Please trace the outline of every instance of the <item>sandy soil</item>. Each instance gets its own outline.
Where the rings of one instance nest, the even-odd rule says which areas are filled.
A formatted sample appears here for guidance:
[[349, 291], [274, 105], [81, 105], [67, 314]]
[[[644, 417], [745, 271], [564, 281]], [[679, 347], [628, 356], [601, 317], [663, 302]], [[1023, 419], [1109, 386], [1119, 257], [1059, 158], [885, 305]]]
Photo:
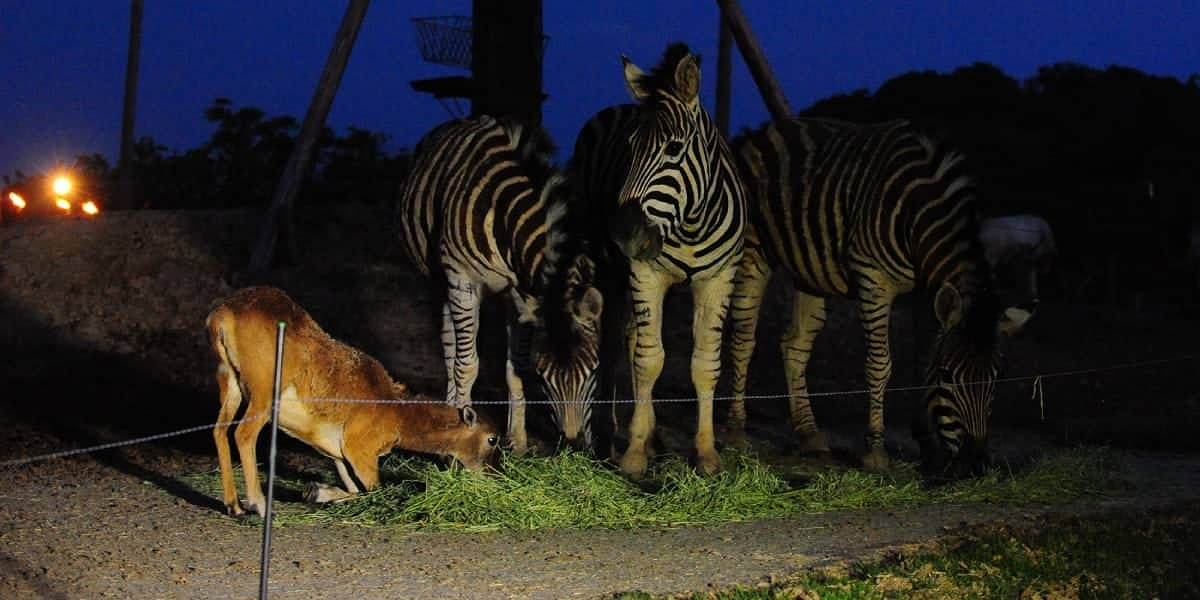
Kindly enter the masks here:
[[[1198, 322], [1177, 312], [1046, 304], [1033, 328], [1010, 348], [1009, 374], [1045, 374], [1040, 401], [1031, 398], [1032, 378], [998, 389], [996, 451], [1017, 460], [1064, 442], [1095, 441], [1145, 448], [1132, 463], [1145, 482], [1128, 497], [1085, 500], [1070, 506], [959, 506], [812, 515], [699, 528], [435, 534], [335, 526], [277, 528], [273, 541], [270, 590], [275, 597], [488, 598], [601, 597], [628, 590], [675, 593], [775, 581], [800, 569], [865, 558], [930, 542], [954, 529], [992, 520], [1038, 521], [1055, 512], [1141, 511], [1200, 497], [1200, 461], [1194, 431], [1200, 404], [1191, 380], [1196, 360], [1176, 360], [1124, 369], [1113, 366], [1186, 355]], [[0, 461], [211, 423], [217, 411], [201, 323], [210, 302], [247, 280], [236, 275], [258, 224], [254, 213], [114, 213], [94, 222], [19, 223], [0, 230]], [[210, 435], [203, 431], [140, 445], [0, 469], [0, 598], [156, 597], [202, 598], [253, 597], [258, 591], [260, 531], [224, 517], [219, 500], [191, 489], [183, 476], [216, 467]], [[442, 371], [427, 290], [397, 260], [385, 212], [363, 207], [300, 214], [302, 262], [276, 271], [266, 280], [290, 290], [332, 332], [380, 357], [401, 380], [436, 391]], [[836, 306], [811, 370], [815, 391], [861, 388], [861, 342], [846, 306]], [[817, 417], [834, 428], [839, 457], [850, 457], [860, 437], [864, 410], [853, 397], [818, 400]], [[781, 392], [774, 322], [767, 320], [751, 386], [759, 394]], [[777, 401], [753, 405], [751, 419], [760, 438], [778, 440], [786, 409]], [[911, 456], [905, 397], [889, 403], [893, 452]], [[659, 394], [686, 395], [686, 356], [668, 347], [670, 362]], [[687, 439], [685, 411], [661, 416], [669, 439]], [[284, 461], [312, 461], [311, 451], [286, 443]], [[500, 389], [496, 360], [482, 379], [483, 394]], [[903, 316], [896, 317], [896, 353], [907, 353]], [[668, 338], [686, 345], [686, 323], [672, 323], [683, 334]], [[911, 373], [898, 358], [897, 384]]]

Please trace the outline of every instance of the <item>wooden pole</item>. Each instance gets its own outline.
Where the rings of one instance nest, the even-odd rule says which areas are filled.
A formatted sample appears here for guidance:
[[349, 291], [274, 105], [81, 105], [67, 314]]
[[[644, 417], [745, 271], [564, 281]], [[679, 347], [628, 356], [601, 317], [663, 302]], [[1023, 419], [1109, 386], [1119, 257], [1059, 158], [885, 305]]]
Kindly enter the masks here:
[[724, 22], [728, 25], [764, 101], [773, 119], [779, 120], [791, 117], [792, 111], [779, 83], [774, 74], [737, 0], [716, 0], [724, 17]]
[[527, 123], [540, 123], [542, 115], [543, 35], [543, 11], [542, 0], [473, 0], [472, 76], [477, 86], [477, 94], [472, 100], [472, 115], [513, 116]]
[[350, 0], [301, 128], [299, 135], [276, 187], [260, 233], [254, 245], [248, 268], [249, 273], [262, 273], [269, 269], [273, 261], [278, 231], [283, 228], [288, 260], [295, 260], [296, 252], [294, 236], [292, 232], [292, 212], [295, 198], [312, 159], [313, 151], [332, 104], [369, 4], [369, 0]]
[[132, 163], [134, 144], [134, 130], [136, 99], [139, 67], [143, 9], [143, 0], [131, 0], [130, 28], [124, 93], [120, 147], [120, 154], [118, 164], [118, 204], [120, 208], [134, 208], [137, 203], [134, 188], [135, 182], [132, 170]]
[[716, 120], [718, 128], [725, 137], [729, 138], [730, 118], [730, 106], [732, 37], [730, 29], [725, 20], [723, 14], [719, 14], [718, 21], [719, 37], [717, 61], [716, 102]]

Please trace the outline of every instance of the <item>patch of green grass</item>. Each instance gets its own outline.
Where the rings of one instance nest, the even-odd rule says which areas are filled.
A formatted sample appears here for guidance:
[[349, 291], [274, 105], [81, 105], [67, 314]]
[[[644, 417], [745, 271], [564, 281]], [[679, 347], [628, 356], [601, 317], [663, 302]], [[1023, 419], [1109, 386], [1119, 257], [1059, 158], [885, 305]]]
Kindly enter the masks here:
[[[458, 469], [444, 469], [422, 459], [391, 456], [382, 465], [383, 486], [352, 500], [324, 506], [310, 506], [280, 499], [299, 499], [300, 481], [280, 480], [275, 511], [276, 524], [342, 523], [369, 526], [396, 526], [443, 530], [476, 530], [568, 528], [623, 528], [704, 524], [776, 517], [799, 512], [816, 512], [954, 502], [1053, 502], [1116, 491], [1132, 484], [1115, 451], [1099, 448], [1082, 448], [1049, 455], [1022, 470], [995, 469], [984, 476], [938, 486], [926, 486], [913, 466], [902, 463], [883, 475], [856, 470], [830, 468], [811, 474], [805, 485], [789, 486], [784, 474], [745, 452], [727, 451], [722, 455], [725, 470], [713, 477], [701, 477], [679, 456], [662, 456], [656, 461], [643, 485], [635, 484], [604, 463], [572, 451], [545, 458], [504, 456], [499, 471], [484, 477]], [[219, 481], [215, 471], [188, 477], [189, 483], [198, 490], [219, 497]]]
[[[802, 599], [809, 600], [865, 600], [967, 598], [1020, 598], [1024, 599], [1075, 598], [1200, 598], [1200, 510], [1189, 508], [1168, 512], [1093, 519], [1063, 519], [1034, 529], [993, 526], [962, 535], [939, 550], [854, 566], [847, 572], [803, 575], [788, 583], [767, 588], [740, 588], [717, 593], [694, 594], [691, 598], [730, 600]], [[655, 598], [649, 595], [639, 593], [617, 596], [626, 600]]]

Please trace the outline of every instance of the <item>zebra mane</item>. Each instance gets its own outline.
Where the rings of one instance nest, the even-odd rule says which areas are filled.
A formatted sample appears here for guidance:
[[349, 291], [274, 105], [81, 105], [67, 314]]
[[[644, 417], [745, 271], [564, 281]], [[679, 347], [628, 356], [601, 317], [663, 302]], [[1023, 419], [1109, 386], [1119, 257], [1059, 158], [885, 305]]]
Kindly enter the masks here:
[[[646, 102], [651, 102], [665, 95], [675, 87], [675, 72], [680, 62], [692, 52], [686, 44], [681, 42], [674, 42], [667, 47], [659, 64], [640, 77], [638, 81], [643, 88], [651, 93]], [[700, 63], [700, 55], [694, 55], [698, 67]]]

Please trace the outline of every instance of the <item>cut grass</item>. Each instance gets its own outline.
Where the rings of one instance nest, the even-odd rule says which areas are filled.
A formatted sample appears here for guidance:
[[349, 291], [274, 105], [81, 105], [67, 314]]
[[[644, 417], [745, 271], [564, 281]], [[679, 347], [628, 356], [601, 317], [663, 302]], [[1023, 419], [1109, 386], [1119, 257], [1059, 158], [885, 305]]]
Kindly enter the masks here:
[[[709, 524], [784, 516], [788, 514], [954, 502], [1048, 503], [1113, 492], [1132, 486], [1131, 476], [1115, 451], [1103, 448], [1078, 448], [1045, 456], [1022, 470], [996, 469], [980, 477], [937, 486], [925, 485], [912, 465], [901, 463], [884, 475], [853, 469], [829, 469], [809, 474], [806, 483], [790, 487], [783, 474], [746, 452], [726, 451], [723, 455], [725, 470], [712, 478], [697, 475], [680, 456], [660, 456], [641, 487], [603, 463], [573, 451], [543, 458], [504, 456], [499, 471], [484, 477], [458, 469], [445, 469], [423, 459], [392, 455], [382, 464], [384, 486], [349, 501], [322, 506], [285, 501], [299, 498], [303, 483], [293, 479], [277, 479], [275, 524], [337, 524], [467, 531], [562, 528], [623, 528]], [[185, 478], [198, 491], [220, 497], [219, 474], [213, 471]]]
[[[852, 566], [847, 573], [804, 574], [787, 583], [767, 588], [742, 588], [672, 598], [735, 600], [812, 599], [831, 600], [862, 600], [972, 598], [1200, 598], [1200, 511], [1192, 507], [1163, 512], [1087, 519], [1073, 518], [1057, 519], [1037, 527], [990, 526], [972, 531], [944, 544], [943, 549]], [[621, 600], [642, 600], [656, 597], [642, 593], [619, 594]]]

